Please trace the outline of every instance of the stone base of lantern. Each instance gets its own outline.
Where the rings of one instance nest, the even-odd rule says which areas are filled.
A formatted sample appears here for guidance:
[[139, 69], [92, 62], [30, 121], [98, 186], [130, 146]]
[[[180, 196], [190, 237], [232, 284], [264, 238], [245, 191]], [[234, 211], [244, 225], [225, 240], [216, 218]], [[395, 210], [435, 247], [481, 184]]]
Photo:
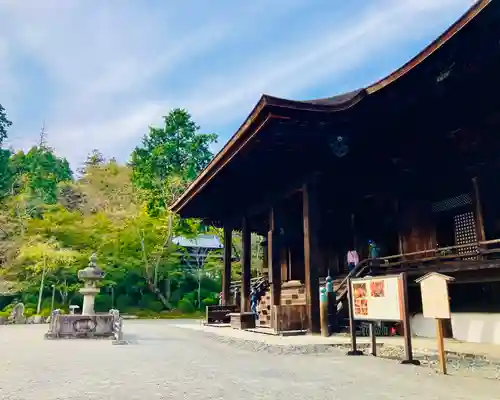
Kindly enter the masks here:
[[70, 339], [74, 338], [91, 339], [107, 338], [112, 339], [116, 339], [116, 334], [114, 326], [115, 318], [112, 314], [80, 315], [63, 315], [55, 313], [50, 322], [49, 330], [45, 335], [45, 339]]
[[100, 290], [96, 288], [90, 287], [84, 287], [79, 290], [79, 291], [83, 296], [82, 316], [83, 315], [90, 316], [95, 315], [94, 307], [95, 303], [95, 298], [97, 294], [98, 294]]

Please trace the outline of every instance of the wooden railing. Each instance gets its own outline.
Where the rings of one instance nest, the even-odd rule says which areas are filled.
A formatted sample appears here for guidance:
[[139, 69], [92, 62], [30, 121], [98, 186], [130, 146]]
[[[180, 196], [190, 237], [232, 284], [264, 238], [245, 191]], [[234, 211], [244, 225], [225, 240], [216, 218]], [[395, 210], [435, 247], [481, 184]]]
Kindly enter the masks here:
[[[405, 253], [383, 257], [376, 259], [381, 262], [376, 266], [381, 269], [393, 269], [398, 266], [408, 268], [411, 264], [420, 265], [433, 262], [448, 261], [459, 259], [468, 259], [476, 257], [482, 257], [500, 254], [500, 248], [488, 249], [487, 246], [500, 245], [500, 239], [475, 242], [461, 245], [442, 247], [415, 252]], [[344, 298], [347, 292], [347, 284], [348, 278], [353, 278], [365, 276], [367, 272], [372, 266], [373, 259], [365, 259], [356, 265], [342, 281], [337, 286], [337, 301], [341, 302]], [[456, 253], [446, 253], [449, 252], [472, 247], [476, 247], [476, 251], [461, 254]], [[408, 259], [408, 257], [414, 257], [416, 256], [423, 256], [425, 257]], [[432, 256], [428, 255], [435, 254]]]
[[[250, 282], [250, 286], [252, 287], [256, 287], [260, 285], [266, 285], [267, 283], [267, 279], [264, 275], [259, 277], [251, 278]], [[231, 290], [238, 288], [238, 290], [241, 286], [241, 281], [232, 281], [230, 285]]]

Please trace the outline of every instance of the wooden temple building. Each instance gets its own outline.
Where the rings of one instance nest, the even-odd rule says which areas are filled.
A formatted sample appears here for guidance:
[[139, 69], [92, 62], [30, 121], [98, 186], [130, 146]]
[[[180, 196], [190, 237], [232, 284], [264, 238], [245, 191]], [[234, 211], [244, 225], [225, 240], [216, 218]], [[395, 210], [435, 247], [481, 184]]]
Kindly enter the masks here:
[[[270, 311], [271, 316], [262, 322], [272, 327], [293, 320], [296, 312], [310, 332], [319, 332], [319, 282], [329, 273], [336, 281], [337, 298], [342, 302], [345, 294], [346, 255], [349, 250], [357, 250], [361, 260], [350, 275], [361, 276], [370, 272], [367, 242], [372, 239], [380, 249], [378, 274], [408, 271], [410, 284], [429, 271], [438, 271], [456, 277], [450, 289], [452, 313], [458, 319], [452, 330], [471, 332], [469, 324], [480, 321], [483, 332], [467, 340], [500, 342], [500, 141], [500, 0], [484, 0], [476, 3], [452, 26], [414, 58], [388, 76], [370, 86], [334, 97], [305, 101], [295, 101], [264, 95], [232, 138], [170, 209], [186, 218], [200, 218], [213, 225], [223, 227], [225, 233], [224, 300], [230, 301], [231, 230], [241, 230], [243, 239], [241, 297], [241, 311], [249, 310], [250, 272], [250, 233], [254, 232], [266, 237]], [[410, 308], [416, 317], [421, 310], [417, 285], [410, 287]], [[466, 334], [452, 333], [459, 338]]]

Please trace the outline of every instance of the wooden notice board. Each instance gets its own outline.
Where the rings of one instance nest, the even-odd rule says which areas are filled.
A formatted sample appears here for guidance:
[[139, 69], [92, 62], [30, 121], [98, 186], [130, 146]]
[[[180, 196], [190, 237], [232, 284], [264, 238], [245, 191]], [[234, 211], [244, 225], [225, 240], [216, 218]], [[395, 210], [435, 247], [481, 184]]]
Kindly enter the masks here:
[[435, 273], [436, 274], [429, 274], [425, 276], [418, 281], [420, 283], [423, 311], [423, 316], [426, 318], [443, 319], [451, 319], [448, 289], [448, 283], [452, 278], [444, 275]]

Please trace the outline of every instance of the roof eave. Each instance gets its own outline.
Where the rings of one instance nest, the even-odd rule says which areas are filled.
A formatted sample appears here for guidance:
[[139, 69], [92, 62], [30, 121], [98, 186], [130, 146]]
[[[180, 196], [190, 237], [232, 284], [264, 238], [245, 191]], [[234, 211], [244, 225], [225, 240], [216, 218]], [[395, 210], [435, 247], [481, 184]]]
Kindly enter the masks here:
[[384, 78], [383, 78], [366, 88], [366, 93], [371, 94], [391, 84], [406, 74], [430, 56], [447, 42], [463, 28], [487, 6], [493, 1], [491, 0], [479, 0], [472, 6], [449, 28], [422, 51], [402, 66]]
[[265, 94], [263, 95], [247, 118], [233, 136], [226, 144], [216, 155], [209, 164], [189, 186], [183, 193], [169, 208], [169, 210], [175, 213], [180, 213], [185, 205], [194, 197], [209, 180], [213, 178], [219, 167], [225, 157], [232, 157], [235, 149], [235, 144], [244, 138], [253, 123], [261, 113], [267, 103]]

